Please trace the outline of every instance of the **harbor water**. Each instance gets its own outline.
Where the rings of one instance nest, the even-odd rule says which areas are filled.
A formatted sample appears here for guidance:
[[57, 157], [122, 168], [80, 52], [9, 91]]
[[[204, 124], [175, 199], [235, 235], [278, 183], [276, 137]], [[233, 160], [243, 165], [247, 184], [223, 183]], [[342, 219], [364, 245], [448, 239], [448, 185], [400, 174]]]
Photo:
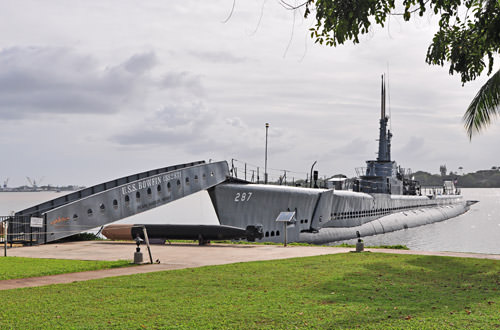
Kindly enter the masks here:
[[[412, 250], [466, 252], [500, 254], [500, 188], [468, 188], [461, 190], [465, 200], [476, 200], [480, 202], [470, 207], [470, 211], [458, 217], [432, 224], [385, 234], [367, 237], [362, 237], [366, 245], [405, 245]], [[125, 219], [120, 223], [169, 223], [192, 224], [218, 224], [208, 193], [203, 191], [150, 211]], [[48, 192], [0, 192], [0, 215], [10, 215], [12, 211], [18, 211], [29, 206], [61, 196], [66, 193]], [[356, 240], [350, 240], [345, 243], [355, 244]], [[335, 241], [334, 246], [340, 243]]]

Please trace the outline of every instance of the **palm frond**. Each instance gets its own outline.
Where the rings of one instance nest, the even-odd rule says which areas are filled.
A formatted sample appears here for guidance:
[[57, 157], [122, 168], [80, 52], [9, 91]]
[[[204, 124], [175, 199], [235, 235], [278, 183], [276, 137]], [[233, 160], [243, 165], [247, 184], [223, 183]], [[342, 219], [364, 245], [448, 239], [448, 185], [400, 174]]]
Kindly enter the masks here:
[[479, 133], [487, 126], [490, 124], [492, 119], [500, 114], [500, 69], [482, 86], [470, 104], [463, 117], [464, 125], [470, 140], [474, 134]]

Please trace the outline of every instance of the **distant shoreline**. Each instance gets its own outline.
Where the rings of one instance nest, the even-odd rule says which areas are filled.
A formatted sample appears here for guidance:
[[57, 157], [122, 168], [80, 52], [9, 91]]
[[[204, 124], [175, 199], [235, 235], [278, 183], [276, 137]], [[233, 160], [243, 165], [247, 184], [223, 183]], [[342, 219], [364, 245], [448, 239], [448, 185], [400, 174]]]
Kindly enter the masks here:
[[415, 172], [413, 175], [415, 179], [423, 186], [437, 186], [442, 185], [444, 180], [448, 180], [455, 181], [457, 187], [462, 188], [500, 188], [500, 170], [497, 168], [489, 170], [482, 170], [472, 173], [463, 174], [461, 175], [455, 172], [451, 172], [447, 175], [433, 174], [421, 171]]

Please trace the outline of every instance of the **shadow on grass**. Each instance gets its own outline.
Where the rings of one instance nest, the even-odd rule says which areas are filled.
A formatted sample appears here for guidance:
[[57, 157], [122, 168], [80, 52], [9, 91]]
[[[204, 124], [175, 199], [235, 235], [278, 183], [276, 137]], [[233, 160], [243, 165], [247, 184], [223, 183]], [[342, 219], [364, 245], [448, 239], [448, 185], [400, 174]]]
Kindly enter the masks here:
[[323, 282], [319, 289], [320, 303], [341, 306], [345, 312], [331, 322], [331, 327], [363, 327], [385, 322], [389, 319], [406, 321], [413, 320], [425, 321], [426, 319], [441, 320], [443, 326], [448, 326], [458, 319], [465, 324], [482, 321], [489, 325], [489, 318], [498, 320], [499, 313], [493, 304], [500, 304], [499, 294], [500, 282], [500, 263], [488, 260], [427, 256], [402, 256], [390, 255], [392, 262], [386, 262], [387, 255], [383, 258], [367, 258], [363, 255], [353, 255], [354, 258], [359, 258], [359, 270], [345, 273], [338, 279]]

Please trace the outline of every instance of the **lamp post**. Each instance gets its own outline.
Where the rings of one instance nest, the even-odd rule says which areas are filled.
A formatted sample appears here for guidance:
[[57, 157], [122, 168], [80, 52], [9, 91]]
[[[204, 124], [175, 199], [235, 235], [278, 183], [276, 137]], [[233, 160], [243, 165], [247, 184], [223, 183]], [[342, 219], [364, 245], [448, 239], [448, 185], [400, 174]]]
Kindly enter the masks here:
[[268, 133], [269, 123], [267, 123], [265, 124], [266, 132], [265, 149], [265, 166], [264, 181], [266, 185], [268, 182], [267, 164], [267, 153], [268, 137]]

